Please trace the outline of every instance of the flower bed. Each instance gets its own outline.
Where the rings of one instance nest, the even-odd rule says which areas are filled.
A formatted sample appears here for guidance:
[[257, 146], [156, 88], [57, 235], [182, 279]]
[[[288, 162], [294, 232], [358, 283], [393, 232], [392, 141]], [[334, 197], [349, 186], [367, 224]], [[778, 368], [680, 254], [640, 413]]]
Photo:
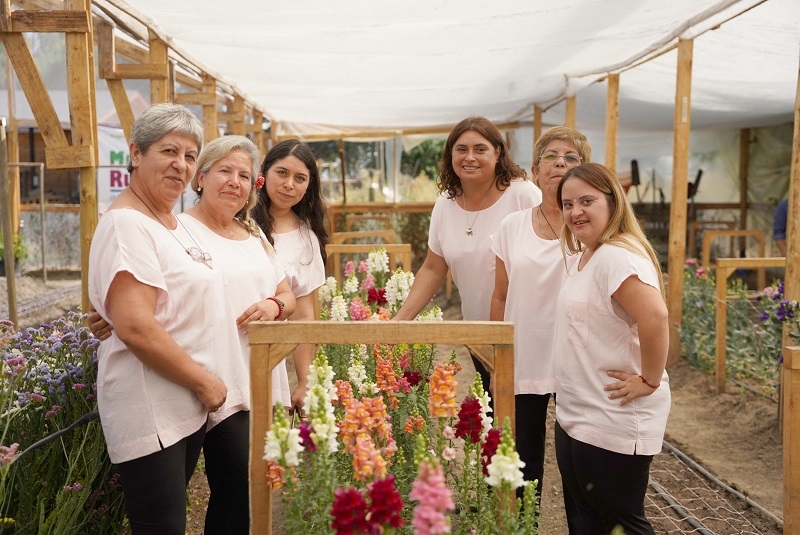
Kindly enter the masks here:
[[[748, 290], [740, 280], [733, 279], [728, 284], [728, 295], [736, 297], [727, 301], [727, 375], [735, 379], [754, 381], [765, 396], [774, 397], [778, 388], [782, 330], [785, 324], [791, 337], [800, 338], [798, 303], [784, 299], [782, 281], [777, 280], [754, 296], [748, 294]], [[687, 259], [684, 269], [683, 309], [681, 323], [678, 327], [681, 339], [682, 353], [696, 368], [712, 371], [715, 362], [716, 346], [715, 338], [716, 334], [715, 312], [716, 308], [714, 275], [698, 265], [696, 259]]]
[[[104, 534], [121, 532], [124, 520], [121, 486], [108, 458], [100, 423], [96, 416], [97, 341], [83, 325], [83, 317], [74, 313], [50, 324], [15, 333], [9, 321], [0, 321], [0, 347], [2, 351], [2, 389], [0, 393], [0, 420], [3, 434], [0, 443], [0, 515], [3, 533], [58, 534], [71, 533]], [[56, 435], [76, 423], [68, 432]]]
[[[463, 400], [456, 400], [456, 358], [437, 358], [435, 347], [425, 344], [371, 344], [323, 345], [310, 369], [309, 390], [304, 405], [308, 420], [288, 419], [282, 410], [276, 410], [274, 423], [267, 434], [265, 452], [271, 486], [281, 489], [285, 533], [537, 533], [537, 508], [534, 485], [526, 484], [524, 513], [520, 513], [514, 490], [524, 484], [508, 420], [502, 428], [493, 427], [489, 412], [489, 399], [478, 377]], [[320, 292], [324, 302], [323, 317], [335, 321], [366, 321], [389, 317], [402, 304], [413, 281], [413, 275], [398, 271], [389, 277], [379, 250], [358, 268], [349, 264], [342, 288], [330, 281]], [[440, 321], [442, 313], [434, 310], [421, 315], [426, 320]], [[264, 325], [283, 332], [282, 326]]]

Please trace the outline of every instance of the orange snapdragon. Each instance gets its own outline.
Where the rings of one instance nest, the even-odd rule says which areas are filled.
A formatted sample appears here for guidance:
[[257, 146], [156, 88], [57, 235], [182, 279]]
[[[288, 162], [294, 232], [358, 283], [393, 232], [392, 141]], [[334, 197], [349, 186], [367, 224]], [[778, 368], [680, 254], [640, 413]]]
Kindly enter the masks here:
[[430, 386], [429, 409], [431, 417], [436, 418], [443, 418], [454, 417], [457, 413], [456, 392], [457, 382], [455, 379], [455, 365], [451, 363], [438, 363], [435, 367], [430, 379]]

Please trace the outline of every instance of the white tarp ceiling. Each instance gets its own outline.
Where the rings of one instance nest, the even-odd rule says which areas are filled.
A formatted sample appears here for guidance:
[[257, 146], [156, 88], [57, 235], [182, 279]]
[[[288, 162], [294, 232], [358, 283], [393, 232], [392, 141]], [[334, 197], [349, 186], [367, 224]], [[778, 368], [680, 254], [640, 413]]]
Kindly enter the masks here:
[[[692, 127], [716, 126], [745, 127], [792, 121], [800, 56], [800, 0], [588, 0], [504, 0], [497, 2], [469, 0], [407, 0], [400, 2], [306, 0], [302, 1], [225, 0], [104, 0], [156, 28], [171, 46], [235, 87], [283, 125], [298, 123], [344, 127], [391, 129], [451, 125], [475, 113], [499, 122], [531, 120], [533, 104], [548, 106], [566, 96], [577, 95], [578, 127], [600, 128], [604, 121], [606, 85], [594, 83], [605, 75], [672, 47], [679, 37], [694, 39]], [[672, 127], [677, 53], [673, 51], [620, 74], [620, 128], [667, 130]], [[543, 119], [550, 124], [563, 123], [563, 103], [549, 108]]]

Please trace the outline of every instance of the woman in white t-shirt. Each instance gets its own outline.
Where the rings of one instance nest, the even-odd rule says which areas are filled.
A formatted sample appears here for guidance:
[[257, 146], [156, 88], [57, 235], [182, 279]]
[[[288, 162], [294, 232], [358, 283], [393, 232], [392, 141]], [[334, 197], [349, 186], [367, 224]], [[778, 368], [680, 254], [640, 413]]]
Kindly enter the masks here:
[[[496, 256], [495, 284], [491, 303], [490, 320], [514, 322], [514, 345], [515, 361], [514, 380], [516, 421], [522, 423], [516, 427], [516, 447], [525, 466], [522, 470], [526, 481], [538, 481], [537, 492], [541, 496], [544, 466], [547, 413], [550, 396], [555, 392], [555, 360], [557, 353], [553, 348], [556, 303], [559, 291], [568, 275], [559, 241], [563, 220], [556, 193], [561, 178], [570, 169], [591, 160], [591, 148], [585, 136], [572, 128], [559, 126], [547, 129], [534, 144], [533, 179], [542, 192], [542, 203], [535, 207], [517, 211], [505, 217], [492, 237], [492, 249]], [[568, 265], [572, 263], [574, 257], [567, 257]], [[520, 496], [524, 487], [517, 490]]]
[[[491, 249], [490, 237], [496, 230], [501, 220], [510, 213], [537, 205], [541, 200], [541, 191], [527, 179], [525, 173], [511, 158], [503, 136], [494, 124], [482, 117], [470, 117], [457, 124], [447, 138], [440, 163], [439, 196], [432, 211], [429, 231], [427, 257], [417, 273], [408, 297], [393, 319], [412, 320], [432, 299], [444, 281], [449, 268], [460, 296], [462, 316], [466, 321], [488, 321], [495, 274], [495, 256]], [[474, 355], [472, 360], [488, 391], [490, 374]]]
[[[307, 144], [295, 139], [288, 139], [277, 144], [268, 152], [261, 166], [261, 174], [265, 179], [265, 187], [259, 194], [259, 203], [253, 211], [254, 218], [275, 248], [277, 255], [284, 267], [297, 303], [296, 312], [288, 319], [296, 321], [314, 321], [314, 291], [325, 283], [326, 246], [329, 240], [325, 224], [325, 205], [322, 195], [320, 175], [313, 152]], [[302, 407], [307, 387], [308, 369], [314, 358], [314, 344], [301, 344], [294, 349], [293, 356], [298, 383], [291, 396], [291, 407]]]
[[571, 534], [607, 534], [618, 524], [628, 534], [650, 534], [654, 532], [644, 513], [644, 501], [652, 458], [661, 450], [671, 399], [665, 367], [669, 340], [668, 315], [663, 296], [662, 273], [655, 253], [642, 231], [618, 179], [606, 167], [589, 163], [570, 169], [560, 181], [556, 198], [562, 207], [565, 224], [561, 238], [566, 255], [579, 255], [558, 297], [554, 351], [558, 354], [556, 365], [556, 455], [562, 479], [568, 524]]

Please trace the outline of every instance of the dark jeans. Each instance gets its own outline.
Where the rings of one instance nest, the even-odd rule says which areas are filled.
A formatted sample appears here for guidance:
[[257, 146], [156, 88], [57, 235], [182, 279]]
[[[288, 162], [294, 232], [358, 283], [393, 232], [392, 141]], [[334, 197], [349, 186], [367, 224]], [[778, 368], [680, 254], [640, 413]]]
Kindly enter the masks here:
[[133, 535], [184, 535], [186, 526], [186, 489], [197, 463], [205, 434], [205, 423], [198, 431], [171, 446], [146, 456], [118, 464], [117, 469], [121, 477], [126, 511]]
[[649, 469], [653, 456], [619, 454], [572, 439], [556, 422], [555, 439], [557, 460], [562, 479], [565, 507], [570, 535], [608, 535], [616, 525], [621, 525], [627, 535], [650, 535], [655, 533], [644, 513], [644, 500], [649, 478]]
[[[535, 394], [517, 394], [515, 398], [516, 448], [525, 466], [522, 470], [525, 481], [531, 481], [538, 480], [537, 489], [537, 496], [541, 497], [544, 468], [547, 415], [550, 394], [539, 395]], [[517, 491], [517, 496], [521, 498], [525, 489], [521, 486]]]
[[204, 535], [249, 535], [249, 493], [248, 482], [249, 470], [248, 466], [249, 456], [249, 411], [240, 411], [230, 416], [215, 426], [207, 433], [203, 447], [207, 475], [210, 491], [210, 496], [205, 519]]

